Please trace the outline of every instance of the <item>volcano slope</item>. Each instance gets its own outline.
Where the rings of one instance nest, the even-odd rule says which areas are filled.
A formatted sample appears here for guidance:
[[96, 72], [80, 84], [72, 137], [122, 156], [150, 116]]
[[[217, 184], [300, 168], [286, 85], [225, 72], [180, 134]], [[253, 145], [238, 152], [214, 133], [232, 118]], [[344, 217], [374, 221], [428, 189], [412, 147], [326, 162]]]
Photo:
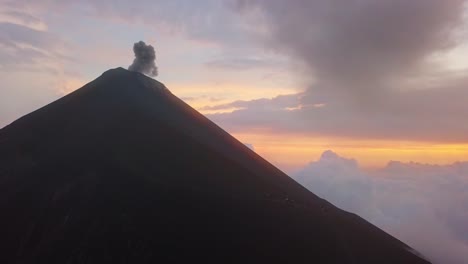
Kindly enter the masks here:
[[0, 263], [284, 263], [416, 263], [429, 263], [414, 254], [411, 248], [357, 216], [341, 210], [307, 190], [169, 92], [164, 85], [139, 73], [118, 68], [109, 71], [80, 89], [16, 121], [0, 130], [0, 246]]

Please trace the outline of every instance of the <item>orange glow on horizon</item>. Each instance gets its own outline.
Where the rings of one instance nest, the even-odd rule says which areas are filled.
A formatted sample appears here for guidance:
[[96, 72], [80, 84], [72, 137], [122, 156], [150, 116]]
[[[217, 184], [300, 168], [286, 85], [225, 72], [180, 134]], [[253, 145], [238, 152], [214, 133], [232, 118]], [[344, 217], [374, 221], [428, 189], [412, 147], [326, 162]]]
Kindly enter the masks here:
[[[322, 136], [312, 136], [281, 133], [277, 133], [267, 130], [260, 130], [251, 132], [236, 133], [232, 134], [242, 142], [252, 144], [257, 153], [278, 167], [288, 172], [294, 171], [303, 167], [310, 162], [318, 160], [324, 151], [331, 150], [344, 157], [356, 159], [360, 166], [365, 169], [372, 169], [384, 167], [390, 161], [413, 162], [441, 165], [453, 163], [459, 161], [468, 161], [468, 143], [454, 144], [427, 142], [384, 140], [371, 140]], [[173, 83], [167, 85], [171, 91], [203, 114], [223, 113], [232, 112], [240, 109], [229, 106], [221, 109], [209, 110], [201, 110], [206, 106], [211, 106], [227, 104], [237, 100], [252, 100], [262, 98], [273, 98], [279, 95], [296, 94], [300, 91], [289, 88], [271, 86], [260, 89], [239, 84], [235, 85], [223, 83], [190, 85]], [[324, 104], [316, 104], [311, 107], [323, 108]]]
[[327, 150], [331, 150], [346, 158], [352, 158], [356, 159], [361, 167], [367, 169], [371, 169], [384, 167], [389, 161], [414, 162], [440, 165], [453, 163], [459, 161], [468, 161], [468, 144], [450, 144], [423, 142], [379, 140], [348, 139], [328, 137], [315, 137], [295, 135], [286, 135], [266, 133], [236, 133], [232, 135], [242, 142], [252, 144], [256, 152], [275, 165], [288, 171], [293, 171], [303, 167], [310, 162], [318, 160], [323, 152]]
[[239, 84], [235, 85], [229, 84], [199, 84], [195, 85], [191, 84], [186, 85], [173, 83], [167, 85], [168, 89], [174, 94], [199, 111], [203, 114], [221, 113], [232, 112], [240, 108], [229, 107], [217, 110], [202, 110], [203, 107], [227, 104], [235, 101], [242, 100], [248, 101], [257, 99], [272, 98], [282, 95], [298, 94], [296, 93], [302, 92], [292, 88], [285, 88], [281, 86], [277, 87], [264, 87], [260, 89], [256, 86], [251, 86]]

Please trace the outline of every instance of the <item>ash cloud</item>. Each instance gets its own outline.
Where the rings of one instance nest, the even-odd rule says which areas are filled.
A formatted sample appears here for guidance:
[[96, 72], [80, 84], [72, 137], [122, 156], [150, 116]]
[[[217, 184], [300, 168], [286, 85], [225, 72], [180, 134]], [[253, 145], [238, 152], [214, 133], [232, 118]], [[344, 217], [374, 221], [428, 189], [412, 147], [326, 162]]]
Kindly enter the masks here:
[[135, 56], [133, 63], [129, 66], [128, 70], [138, 72], [154, 77], [158, 75], [158, 69], [155, 62], [156, 58], [154, 47], [151, 45], [147, 45], [144, 41], [140, 41], [134, 44], [133, 49]]

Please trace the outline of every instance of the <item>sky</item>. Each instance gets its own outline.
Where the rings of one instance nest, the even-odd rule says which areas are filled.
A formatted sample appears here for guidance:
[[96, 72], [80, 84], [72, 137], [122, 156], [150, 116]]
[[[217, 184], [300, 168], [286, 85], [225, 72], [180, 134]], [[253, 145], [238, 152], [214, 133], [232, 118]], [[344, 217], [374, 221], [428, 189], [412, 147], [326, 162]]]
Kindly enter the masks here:
[[[158, 74], [155, 78], [162, 82], [177, 96], [205, 115], [272, 163], [324, 197], [349, 210], [365, 215], [366, 219], [403, 237], [421, 219], [429, 219], [433, 222], [421, 227], [436, 230], [440, 233], [428, 232], [428, 238], [407, 237], [405, 241], [415, 242], [422, 251], [432, 253], [434, 245], [422, 245], [430, 238], [444, 237], [453, 245], [437, 253], [436, 260], [453, 253], [454, 259], [442, 259], [444, 263], [468, 263], [468, 256], [458, 253], [468, 248], [468, 229], [459, 228], [461, 221], [468, 222], [468, 197], [468, 173], [464, 161], [468, 161], [468, 3], [464, 0], [211, 0], [149, 0], [135, 1], [0, 0], [0, 127], [82, 86], [110, 68], [129, 67], [134, 61], [133, 44], [142, 40], [154, 47]], [[351, 199], [336, 192], [320, 192], [320, 188], [360, 188], [362, 180], [368, 191], [358, 189], [356, 199], [378, 201], [373, 212], [362, 212], [363, 202], [354, 207], [344, 202]], [[400, 196], [419, 201], [427, 210], [413, 217], [407, 216], [406, 200], [398, 200]], [[443, 195], [451, 198], [436, 206], [427, 190], [436, 192], [440, 189]], [[402, 219], [408, 225], [394, 224], [390, 219]], [[391, 170], [395, 164], [401, 164], [402, 170]], [[344, 178], [329, 177], [331, 172]]]
[[447, 164], [468, 159], [468, 123], [464, 121], [468, 112], [467, 97], [468, 69], [468, 20], [465, 1], [414, 0], [410, 2], [403, 0], [378, 1], [374, 0], [331, 1], [321, 0], [268, 0], [141, 1], [137, 4], [127, 1], [56, 1], [0, 0], [0, 127], [82, 86], [110, 68], [121, 66], [127, 68], [133, 61], [132, 44], [141, 40], [155, 47], [159, 75], [155, 78], [163, 82], [171, 91], [242, 141], [255, 146], [256, 151], [287, 172], [297, 171], [310, 161], [318, 158], [324, 150], [331, 149], [355, 158], [366, 168], [381, 168], [391, 160], [437, 164]]

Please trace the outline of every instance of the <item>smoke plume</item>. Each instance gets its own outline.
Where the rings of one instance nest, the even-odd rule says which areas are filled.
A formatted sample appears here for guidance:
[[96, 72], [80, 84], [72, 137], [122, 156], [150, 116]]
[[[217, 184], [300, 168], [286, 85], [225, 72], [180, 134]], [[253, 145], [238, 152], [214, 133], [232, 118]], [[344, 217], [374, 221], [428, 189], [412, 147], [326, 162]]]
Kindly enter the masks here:
[[133, 71], [140, 72], [147, 75], [154, 77], [158, 75], [158, 71], [157, 67], [155, 63], [156, 56], [154, 48], [152, 45], [147, 45], [144, 41], [140, 41], [134, 44], [133, 49], [135, 56], [133, 63], [129, 66], [128, 70]]

